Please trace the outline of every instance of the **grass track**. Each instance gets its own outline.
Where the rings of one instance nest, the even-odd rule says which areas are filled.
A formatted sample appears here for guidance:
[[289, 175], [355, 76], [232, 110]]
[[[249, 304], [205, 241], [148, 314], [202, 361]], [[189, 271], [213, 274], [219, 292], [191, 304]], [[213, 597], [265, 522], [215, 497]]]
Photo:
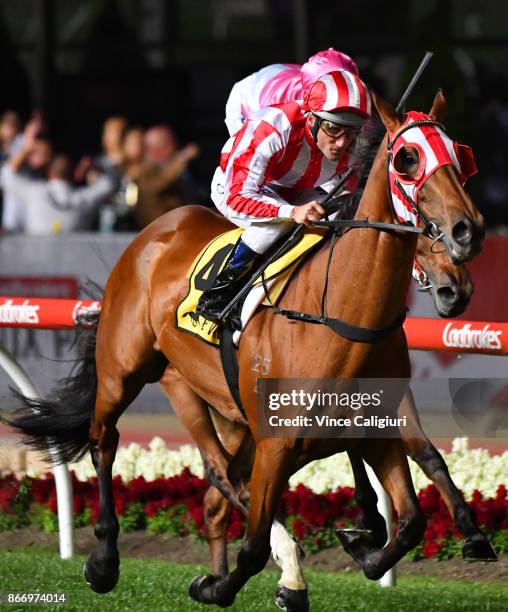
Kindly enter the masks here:
[[[0, 551], [0, 592], [36, 590], [50, 592], [65, 591], [69, 597], [67, 606], [3, 606], [4, 610], [74, 610], [99, 612], [114, 611], [158, 612], [166, 610], [176, 612], [219, 611], [218, 607], [195, 604], [187, 595], [188, 584], [195, 575], [208, 572], [204, 567], [172, 564], [164, 562], [129, 559], [122, 559], [120, 582], [112, 593], [101, 595], [94, 594], [82, 579], [83, 556], [64, 562], [54, 553], [30, 550], [12, 552]], [[483, 611], [508, 612], [508, 588], [500, 585], [444, 581], [426, 578], [401, 578], [395, 589], [384, 589], [358, 575], [324, 573], [308, 570], [306, 574], [309, 584], [311, 610], [318, 612], [355, 612], [359, 610], [378, 612], [430, 612]], [[230, 609], [239, 612], [276, 611], [273, 595], [279, 575], [273, 572], [266, 571], [250, 580]]]

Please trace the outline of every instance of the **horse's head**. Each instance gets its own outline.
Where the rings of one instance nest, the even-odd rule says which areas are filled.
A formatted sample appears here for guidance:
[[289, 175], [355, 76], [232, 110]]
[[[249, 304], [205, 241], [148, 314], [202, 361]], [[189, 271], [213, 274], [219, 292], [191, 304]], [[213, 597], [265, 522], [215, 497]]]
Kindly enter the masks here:
[[435, 241], [442, 241], [452, 262], [458, 264], [468, 261], [480, 252], [484, 235], [484, 220], [464, 188], [466, 179], [477, 171], [473, 156], [470, 149], [451, 140], [444, 130], [442, 123], [446, 108], [445, 98], [439, 90], [429, 114], [411, 111], [401, 118], [392, 107], [375, 95], [373, 99], [382, 121], [388, 132], [387, 140], [389, 187], [394, 216], [399, 222], [423, 225], [428, 236]]
[[416, 257], [413, 269], [413, 275], [420, 285], [431, 290], [436, 310], [440, 316], [446, 318], [458, 316], [464, 312], [470, 301], [473, 291], [473, 286], [470, 274], [465, 266], [458, 266], [451, 263], [445, 251], [437, 252], [431, 252], [431, 242], [421, 235], [417, 243]]

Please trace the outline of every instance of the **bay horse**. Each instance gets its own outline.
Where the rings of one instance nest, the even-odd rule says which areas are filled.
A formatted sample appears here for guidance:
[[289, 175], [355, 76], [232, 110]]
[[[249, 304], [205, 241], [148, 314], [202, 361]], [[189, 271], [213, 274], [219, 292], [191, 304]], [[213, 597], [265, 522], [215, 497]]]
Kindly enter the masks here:
[[[397, 415], [407, 417], [410, 427], [400, 430], [407, 454], [417, 463], [427, 476], [437, 487], [446, 504], [458, 530], [467, 538], [463, 548], [463, 557], [468, 560], [495, 560], [497, 557], [487, 537], [478, 527], [475, 515], [468, 506], [451, 478], [442, 456], [423, 431], [410, 392], [403, 399]], [[453, 264], [445, 251], [435, 251], [429, 239], [424, 236], [418, 236], [415, 265], [419, 273], [419, 283], [431, 291], [436, 310], [441, 317], [453, 317], [462, 314], [469, 303], [473, 290], [471, 275], [465, 266]], [[227, 461], [224, 452], [229, 456], [235, 455], [246, 434], [246, 428], [216, 415], [212, 421], [208, 413], [208, 407], [189, 393], [185, 402], [177, 402], [175, 410], [190, 434], [198, 440], [204, 437], [203, 429], [209, 432], [216, 428], [220, 441], [213, 453], [218, 463]], [[227, 549], [227, 534], [232, 503], [216, 487], [211, 485], [204, 498], [204, 517], [210, 549], [212, 574], [224, 575], [228, 572]], [[355, 480], [355, 500], [361, 511], [356, 523], [359, 529], [370, 530], [376, 542], [382, 545], [386, 542], [387, 536], [384, 518], [377, 512], [377, 497], [368, 478], [362, 459], [353, 452], [348, 452]], [[161, 386], [170, 396], [178, 374], [168, 372], [169, 383], [163, 378]], [[294, 559], [299, 560], [298, 546], [291, 544], [290, 535], [285, 534], [286, 548]], [[279, 523], [277, 535], [280, 539], [283, 528]], [[213, 440], [213, 436], [206, 434], [207, 438]], [[282, 556], [279, 551], [279, 563]], [[259, 374], [263, 374], [260, 367]]]
[[[451, 478], [447, 467], [441, 455], [426, 435], [421, 426], [411, 392], [403, 397], [397, 416], [407, 416], [409, 427], [401, 429], [401, 434], [407, 455], [416, 462], [437, 488], [443, 498], [459, 532], [467, 537], [463, 549], [463, 557], [468, 560], [493, 560], [498, 559], [487, 536], [479, 529], [475, 515], [465, 501]], [[470, 301], [473, 289], [471, 276], [466, 267], [451, 263], [445, 251], [432, 251], [430, 240], [424, 236], [418, 236], [415, 262], [418, 270], [425, 280], [422, 284], [430, 286], [436, 310], [441, 317], [450, 317], [462, 314]], [[210, 549], [212, 574], [224, 575], [228, 572], [227, 549], [227, 534], [232, 503], [215, 487], [211, 485], [204, 498], [204, 517]], [[223, 456], [224, 450], [230, 457], [236, 453], [246, 434], [245, 427], [215, 415], [212, 424], [207, 406], [188, 398], [184, 410], [176, 408], [179, 417], [191, 435], [202, 439], [202, 432], [196, 432], [196, 424], [217, 430], [220, 442], [214, 453], [216, 457]], [[381, 546], [387, 541], [385, 521], [377, 509], [377, 497], [368, 477], [361, 457], [350, 450], [349, 455], [355, 481], [355, 500], [361, 512], [357, 520], [357, 528], [371, 531], [374, 539]], [[293, 557], [298, 561], [300, 556], [293, 545]], [[283, 526], [278, 526], [279, 538]], [[174, 372], [170, 388], [174, 383]], [[290, 542], [288, 533], [285, 541]], [[194, 409], [188, 410], [191, 403]], [[260, 367], [259, 374], [264, 375]]]
[[[191, 595], [199, 601], [227, 607], [250, 577], [264, 569], [270, 553], [270, 533], [278, 502], [290, 476], [308, 462], [342, 451], [355, 450], [369, 463], [392, 500], [399, 518], [397, 535], [384, 549], [364, 543], [355, 552], [366, 576], [376, 580], [421, 540], [426, 525], [412, 485], [404, 447], [400, 440], [263, 438], [257, 435], [256, 374], [250, 367], [255, 354], [263, 355], [271, 362], [271, 378], [409, 378], [410, 370], [407, 343], [401, 327], [377, 343], [357, 343], [334, 335], [330, 329], [285, 319], [269, 309], [258, 311], [244, 334], [238, 352], [240, 371], [239, 387], [245, 415], [235, 403], [226, 384], [217, 350], [175, 329], [175, 311], [188, 290], [186, 274], [195, 256], [213, 237], [224, 231], [225, 221], [211, 211], [191, 206], [178, 209], [155, 221], [136, 237], [115, 265], [107, 284], [97, 331], [95, 354], [90, 349], [80, 371], [69, 381], [68, 390], [53, 402], [28, 402], [29, 411], [9, 422], [30, 438], [34, 447], [47, 448], [48, 438], [64, 461], [79, 458], [89, 449], [97, 473], [100, 492], [100, 514], [94, 531], [100, 543], [84, 566], [85, 577], [95, 591], [108, 592], [116, 585], [119, 576], [118, 527], [112, 488], [112, 469], [119, 438], [116, 422], [146, 383], [159, 381], [170, 365], [178, 376], [170, 399], [184, 400], [190, 392], [229, 420], [248, 427], [255, 445], [246, 532], [235, 570], [224, 576], [204, 576], [191, 583]], [[337, 243], [332, 255], [328, 311], [348, 323], [370, 329], [383, 329], [399, 318], [404, 308], [416, 246], [416, 234], [360, 228], [345, 234]], [[421, 187], [415, 209], [438, 229], [453, 261], [467, 261], [480, 252], [484, 234], [483, 219], [464, 190], [455, 168], [445, 164], [432, 173]], [[385, 102], [373, 95], [381, 119], [388, 132], [376, 156], [356, 216], [389, 223], [396, 221], [387, 188], [388, 149], [405, 121]], [[280, 304], [306, 312], [318, 312], [324, 285], [323, 273], [329, 254], [322, 248], [292, 277]], [[445, 107], [445, 99], [439, 92], [424, 125], [436, 131]], [[405, 146], [401, 162], [407, 175], [417, 171], [418, 151]], [[198, 446], [206, 457], [208, 440], [203, 438]], [[79, 389], [79, 374], [86, 374]]]

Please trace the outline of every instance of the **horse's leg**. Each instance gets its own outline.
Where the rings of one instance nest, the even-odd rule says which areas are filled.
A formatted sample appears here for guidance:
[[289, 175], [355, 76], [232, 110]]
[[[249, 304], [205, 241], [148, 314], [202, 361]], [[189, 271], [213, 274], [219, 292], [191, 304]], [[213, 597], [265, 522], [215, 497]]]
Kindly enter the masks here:
[[91, 457], [97, 473], [99, 490], [99, 516], [95, 528], [95, 534], [99, 541], [99, 545], [86, 562], [84, 570], [85, 577], [94, 591], [105, 593], [114, 588], [119, 576], [119, 555], [117, 545], [119, 526], [115, 510], [112, 481], [112, 469], [119, 438], [119, 434], [116, 425], [122, 413], [133, 401], [146, 383], [153, 383], [160, 379], [167, 365], [167, 360], [161, 353], [153, 349], [155, 339], [149, 326], [141, 325], [131, 328], [125, 337], [122, 316], [114, 311], [117, 304], [123, 305], [123, 296], [119, 293], [117, 301], [105, 302], [99, 325], [95, 355], [96, 359], [97, 385], [94, 416], [89, 434]]
[[[204, 518], [207, 529], [208, 542], [210, 548], [212, 573], [221, 576], [227, 575], [229, 571], [227, 555], [227, 535], [231, 510], [231, 502], [215, 487], [211, 486], [205, 494], [204, 502]], [[219, 413], [211, 411], [213, 423], [221, 443], [230, 457], [234, 457], [244, 439], [245, 428], [222, 417]], [[248, 504], [248, 492], [242, 480], [240, 486], [236, 483], [236, 491], [245, 508]]]
[[375, 580], [379, 579], [385, 572], [396, 564], [404, 555], [421, 541], [426, 525], [426, 520], [420, 508], [412, 482], [404, 448], [400, 440], [396, 439], [385, 439], [383, 440], [370, 440], [362, 445], [362, 453], [367, 462], [371, 465], [382, 485], [392, 500], [398, 515], [398, 530], [396, 536], [382, 549], [373, 547], [369, 538], [360, 536], [348, 538], [346, 534], [339, 532], [339, 537], [345, 547], [362, 568], [366, 577]]
[[119, 436], [116, 424], [123, 411], [135, 398], [145, 383], [133, 378], [116, 382], [110, 380], [105, 384], [99, 379], [94, 420], [90, 432], [91, 457], [97, 474], [99, 490], [99, 517], [96, 523], [94, 532], [100, 544], [89, 558], [84, 567], [84, 575], [93, 590], [100, 593], [106, 593], [113, 589], [119, 578], [119, 554], [117, 544], [119, 525], [115, 510], [112, 481], [112, 468], [118, 444]]
[[[270, 535], [270, 544], [274, 561], [282, 570], [275, 598], [280, 609], [295, 610], [305, 609], [301, 602], [307, 599], [307, 586], [300, 565], [300, 560], [305, 556], [300, 546], [279, 521], [274, 520]], [[227, 562], [227, 533], [230, 505], [212, 486], [205, 496], [204, 502], [205, 510], [205, 521], [207, 525], [209, 542], [212, 559], [212, 572], [217, 575], [224, 575], [228, 573]], [[214, 412], [213, 420], [219, 436], [222, 443], [230, 455], [235, 455], [240, 445], [244, 440], [242, 428]], [[247, 503], [248, 492], [244, 474], [238, 488], [241, 499]]]
[[[170, 399], [175, 411], [206, 457], [211, 458], [206, 461], [208, 478], [213, 473], [212, 483], [219, 469], [212, 472], [209, 467], [212, 463], [220, 468], [221, 475], [225, 474], [223, 456], [234, 456], [243, 439], [244, 428], [227, 420], [218, 413], [214, 413], [213, 423], [206, 403], [198, 397], [172, 368], [168, 367], [159, 383]], [[211, 486], [205, 495], [204, 502], [204, 515], [211, 555], [212, 574], [223, 576], [228, 573], [227, 549], [227, 531], [231, 504], [216, 487]], [[272, 529], [271, 542], [276, 562], [282, 570], [282, 574], [277, 595], [280, 604], [290, 605], [293, 599], [292, 590], [306, 590], [306, 585], [299, 564], [302, 552], [299, 546], [279, 522], [275, 521]], [[245, 499], [244, 492], [240, 491], [243, 503]]]
[[176, 370], [169, 365], [159, 383], [171, 402], [173, 409], [199, 447], [204, 463], [206, 476], [212, 484], [206, 493], [204, 499], [204, 521], [206, 526], [211, 557], [211, 566], [213, 574], [222, 576], [228, 574], [227, 547], [227, 533], [232, 502], [237, 508], [246, 512], [244, 502], [229, 481], [227, 470], [230, 459], [236, 452], [243, 438], [245, 428], [222, 417], [215, 412], [213, 419], [206, 403], [193, 391]]
[[[275, 597], [276, 602], [279, 608], [289, 610], [304, 610], [307, 599], [307, 587], [300, 564], [304, 556], [303, 550], [298, 543], [278, 520], [274, 520], [270, 534], [270, 544], [275, 563], [280, 567], [282, 571]], [[205, 510], [205, 521], [207, 521], [209, 541], [212, 557], [212, 570], [214, 574], [223, 575], [227, 574], [227, 524], [229, 515], [226, 511], [228, 503], [217, 498], [212, 492], [217, 490], [212, 488], [207, 493], [204, 500]], [[244, 440], [242, 430], [235, 424], [223, 417], [218, 413], [213, 413], [213, 421], [223, 445], [231, 455], [235, 455], [240, 445]], [[238, 490], [243, 502], [248, 497], [246, 475], [244, 473]], [[226, 570], [223, 574], [220, 570], [224, 566]]]
[[309, 606], [307, 584], [300, 563], [304, 556], [304, 551], [298, 543], [278, 520], [274, 520], [270, 534], [270, 544], [274, 561], [282, 570], [275, 596], [275, 602], [280, 609], [290, 612], [307, 610]]
[[229, 571], [227, 555], [227, 534], [231, 509], [231, 504], [216, 487], [210, 486], [206, 493], [203, 501], [204, 509], [204, 520], [207, 530], [207, 535], [211, 558], [211, 569], [213, 574], [219, 576], [223, 576], [227, 575]]
[[[237, 558], [237, 567], [225, 577], [204, 576], [196, 578], [192, 583], [189, 591], [192, 598], [202, 603], [214, 603], [223, 607], [231, 605], [238, 592], [250, 577], [260, 572], [265, 566], [270, 554], [270, 534], [275, 512], [284, 488], [294, 468], [294, 459], [290, 450], [284, 447], [278, 439], [266, 439], [259, 443], [256, 449], [251, 483], [250, 504], [247, 529], [242, 546]], [[305, 610], [309, 608], [299, 608]]]
[[462, 551], [465, 560], [497, 561], [498, 557], [487, 536], [479, 529], [475, 515], [452, 480], [445, 462], [441, 455], [423, 431], [417, 412], [412, 393], [409, 389], [401, 403], [399, 410], [399, 416], [406, 416], [407, 427], [400, 430], [407, 453], [419, 466], [430, 480], [434, 483], [445, 503], [454, 521], [456, 527], [465, 537], [465, 541]]
[[227, 467], [230, 458], [218, 437], [207, 406], [206, 402], [199, 397], [183, 379], [177, 371], [168, 366], [159, 382], [162, 389], [169, 399], [176, 414], [196, 443], [203, 457], [207, 478], [212, 482], [217, 479], [224, 479]]
[[383, 547], [388, 538], [385, 520], [378, 510], [377, 505], [378, 500], [377, 495], [370, 481], [361, 456], [355, 451], [351, 450], [348, 454], [354, 476], [355, 484], [355, 500], [357, 505], [361, 511], [356, 521], [356, 527], [359, 531], [364, 530], [368, 531], [371, 535], [374, 545], [378, 547]]

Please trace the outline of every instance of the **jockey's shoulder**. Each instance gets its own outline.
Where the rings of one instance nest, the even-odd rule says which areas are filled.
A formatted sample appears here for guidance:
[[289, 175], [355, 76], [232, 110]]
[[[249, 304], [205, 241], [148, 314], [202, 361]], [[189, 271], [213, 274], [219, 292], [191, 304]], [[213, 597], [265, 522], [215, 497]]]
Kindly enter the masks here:
[[302, 101], [296, 101], [287, 103], [272, 105], [262, 108], [250, 116], [249, 121], [264, 121], [276, 128], [279, 132], [288, 131], [305, 123], [305, 116], [302, 109]]

